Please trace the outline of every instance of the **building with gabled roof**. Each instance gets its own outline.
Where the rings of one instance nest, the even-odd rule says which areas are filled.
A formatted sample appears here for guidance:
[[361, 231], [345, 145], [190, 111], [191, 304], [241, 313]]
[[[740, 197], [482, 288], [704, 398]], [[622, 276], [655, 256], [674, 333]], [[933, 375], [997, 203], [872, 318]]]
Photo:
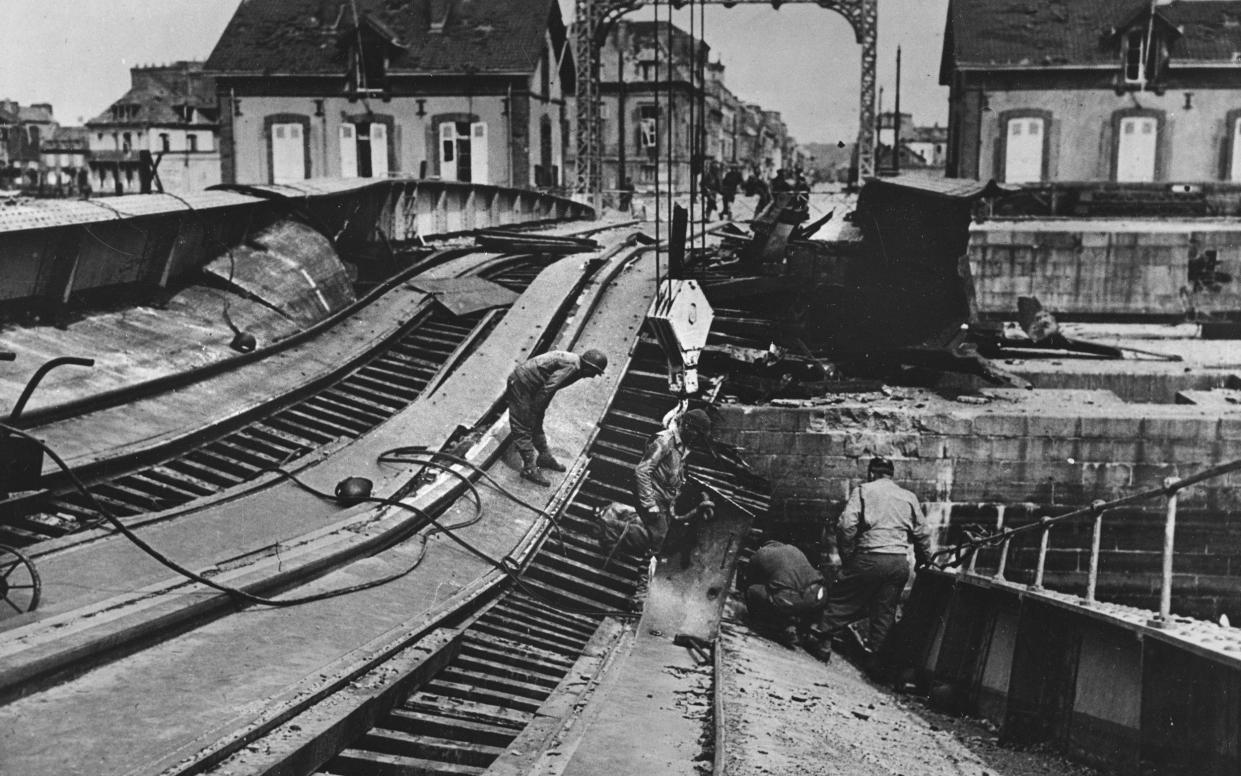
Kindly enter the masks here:
[[1016, 0], [950, 0], [939, 81], [950, 88], [950, 116], [946, 164], [948, 176], [998, 179], [1005, 182], [1080, 181], [1148, 182], [1241, 181], [1241, 0]]
[[199, 190], [221, 182], [218, 142], [219, 123], [214, 84], [204, 75], [202, 62], [182, 61], [166, 65], [131, 68], [131, 88], [98, 116], [86, 122], [91, 155], [92, 185], [98, 194], [124, 194], [158, 190], [180, 193]]
[[215, 78], [222, 112], [223, 175], [226, 182], [283, 182], [315, 177], [374, 177], [404, 175], [519, 186], [560, 187], [569, 132], [566, 95], [573, 93], [574, 67], [566, 30], [557, 0], [243, 0], [206, 63]]

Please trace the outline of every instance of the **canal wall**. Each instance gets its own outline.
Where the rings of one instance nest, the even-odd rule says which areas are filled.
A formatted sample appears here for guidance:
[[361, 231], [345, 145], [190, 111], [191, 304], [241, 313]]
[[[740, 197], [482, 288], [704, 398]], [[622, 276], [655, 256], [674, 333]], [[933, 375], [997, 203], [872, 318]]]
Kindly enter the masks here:
[[[991, 390], [986, 404], [963, 404], [927, 393], [827, 400], [833, 402], [806, 406], [723, 406], [720, 437], [742, 448], [757, 471], [772, 481], [773, 505], [767, 531], [795, 539], [808, 549], [825, 521], [837, 518], [850, 489], [864, 480], [868, 459], [876, 453], [894, 458], [897, 481], [916, 492], [943, 545], [962, 540], [966, 528], [989, 531], [1017, 526], [1084, 506], [1096, 499], [1111, 500], [1160, 486], [1165, 478], [1186, 476], [1218, 463], [1241, 458], [1241, 404], [1130, 404], [1106, 390]], [[1241, 614], [1241, 478], [1233, 475], [1188, 489], [1180, 498], [1173, 611], [1213, 619], [1221, 613]], [[1156, 501], [1106, 513], [1098, 595], [1105, 600], [1147, 607], [1157, 604], [1163, 529], [1162, 503]], [[1091, 539], [1090, 526], [1073, 523], [1052, 531], [1046, 571], [1046, 586], [1080, 594], [1085, 589]], [[1009, 579], [1031, 580], [1039, 543], [1034, 531], [1013, 543], [1007, 565]], [[980, 553], [978, 569], [994, 569], [999, 561], [996, 550]]]
[[997, 725], [1002, 740], [1019, 745], [1051, 746], [1076, 759], [1115, 773], [1231, 775], [1241, 770], [1241, 630], [1178, 617], [1166, 622], [1152, 621], [1150, 611], [1105, 603], [1086, 604], [1072, 596], [967, 574], [920, 571], [894, 639], [934, 700], [947, 710], [978, 715]]
[[1037, 297], [1046, 308], [1066, 320], [1124, 320], [1202, 318], [1241, 313], [1241, 219], [1078, 219], [1048, 218], [1044, 219], [993, 219], [971, 225], [968, 254], [979, 313], [988, 318], [1015, 320], [1018, 296]]

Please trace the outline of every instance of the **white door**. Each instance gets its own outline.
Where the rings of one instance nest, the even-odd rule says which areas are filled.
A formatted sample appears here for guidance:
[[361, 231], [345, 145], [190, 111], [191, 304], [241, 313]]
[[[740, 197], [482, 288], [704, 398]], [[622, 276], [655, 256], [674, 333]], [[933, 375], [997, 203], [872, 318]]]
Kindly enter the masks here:
[[1232, 156], [1229, 180], [1234, 181], [1241, 181], [1241, 118], [1237, 118], [1232, 128]]
[[470, 147], [471, 161], [471, 174], [470, 178], [472, 182], [484, 184], [490, 182], [488, 153], [487, 128], [485, 122], [476, 122], [471, 125], [471, 143]]
[[341, 124], [339, 131], [339, 141], [341, 165], [341, 176], [347, 178], [358, 177], [357, 160], [357, 150], [356, 127], [352, 123]]
[[303, 180], [307, 177], [305, 167], [305, 142], [302, 125], [297, 123], [273, 124], [272, 129], [272, 165], [273, 179], [276, 183]]
[[1155, 168], [1157, 141], [1157, 120], [1152, 117], [1139, 117], [1123, 118], [1120, 123], [1120, 134], [1118, 142], [1117, 165], [1117, 181], [1140, 182], [1155, 181]]
[[457, 180], [456, 133], [455, 122], [445, 121], [439, 126], [440, 152], [440, 177], [444, 180]]
[[1005, 152], [1005, 183], [1024, 183], [1041, 181], [1043, 172], [1044, 134], [1046, 130], [1044, 119], [1039, 118], [1018, 118], [1009, 120], [1008, 125]]
[[381, 178], [388, 178], [389, 168], [388, 145], [385, 124], [374, 122], [369, 125], [372, 177]]

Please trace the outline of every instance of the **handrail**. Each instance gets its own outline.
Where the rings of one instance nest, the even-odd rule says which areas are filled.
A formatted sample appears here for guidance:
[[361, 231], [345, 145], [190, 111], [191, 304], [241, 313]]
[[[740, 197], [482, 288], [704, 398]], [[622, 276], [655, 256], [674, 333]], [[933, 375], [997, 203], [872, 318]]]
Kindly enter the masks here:
[[1015, 536], [1037, 530], [1041, 531], [1038, 559], [1032, 589], [1042, 589], [1042, 585], [1049, 542], [1050, 529], [1057, 524], [1087, 516], [1094, 516], [1090, 565], [1084, 604], [1094, 604], [1097, 585], [1103, 513], [1109, 510], [1162, 496], [1167, 499], [1164, 538], [1161, 593], [1159, 615], [1148, 623], [1155, 627], [1166, 627], [1170, 620], [1175, 525], [1179, 492], [1196, 484], [1241, 470], [1241, 459], [1207, 468], [1193, 475], [1179, 479], [1170, 477], [1165, 480], [1162, 487], [1153, 488], [1110, 501], [1096, 500], [1088, 506], [1055, 517], [1043, 516], [1034, 522], [990, 534], [969, 536], [968, 540], [933, 552], [927, 561], [941, 570], [961, 564], [968, 555], [969, 572], [974, 573], [978, 552], [985, 547], [1001, 545], [999, 562], [994, 577], [1003, 581], [1010, 545]]

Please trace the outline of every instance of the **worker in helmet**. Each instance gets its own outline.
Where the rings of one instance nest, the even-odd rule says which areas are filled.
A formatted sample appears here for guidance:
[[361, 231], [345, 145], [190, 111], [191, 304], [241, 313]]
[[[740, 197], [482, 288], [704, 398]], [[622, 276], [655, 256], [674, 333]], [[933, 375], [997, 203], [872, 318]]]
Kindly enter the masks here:
[[782, 645], [793, 649], [799, 642], [799, 631], [812, 627], [827, 602], [826, 587], [823, 577], [799, 548], [776, 540], [768, 540], [752, 555], [746, 567], [746, 602], [750, 621], [756, 630], [768, 632]]
[[608, 361], [607, 356], [599, 350], [591, 349], [580, 354], [564, 351], [550, 351], [529, 359], [514, 369], [508, 378], [506, 396], [509, 412], [513, 443], [522, 459], [521, 477], [542, 486], [549, 486], [550, 482], [541, 474], [540, 469], [562, 472], [566, 469], [551, 453], [543, 429], [544, 416], [553, 396], [559, 391], [583, 378], [592, 378], [604, 374]]
[[868, 481], [851, 492], [836, 529], [838, 551], [842, 562], [840, 573], [830, 590], [822, 619], [813, 629], [817, 642], [806, 649], [824, 662], [831, 658], [831, 640], [835, 634], [853, 622], [869, 617], [869, 635], [862, 647], [873, 658], [868, 670], [876, 668], [873, 657], [880, 654], [895, 619], [896, 607], [910, 574], [908, 555], [912, 547], [918, 565], [925, 563], [931, 555], [931, 533], [916, 495], [893, 482], [894, 465], [889, 459], [876, 455], [868, 464]]
[[703, 409], [694, 409], [681, 414], [669, 426], [652, 437], [647, 444], [642, 458], [635, 468], [635, 476], [639, 514], [650, 535], [651, 552], [660, 553], [674, 519], [691, 519], [704, 507], [699, 504], [683, 515], [675, 515], [675, 506], [686, 480], [686, 457], [691, 446], [708, 442], [711, 434], [711, 420]]

